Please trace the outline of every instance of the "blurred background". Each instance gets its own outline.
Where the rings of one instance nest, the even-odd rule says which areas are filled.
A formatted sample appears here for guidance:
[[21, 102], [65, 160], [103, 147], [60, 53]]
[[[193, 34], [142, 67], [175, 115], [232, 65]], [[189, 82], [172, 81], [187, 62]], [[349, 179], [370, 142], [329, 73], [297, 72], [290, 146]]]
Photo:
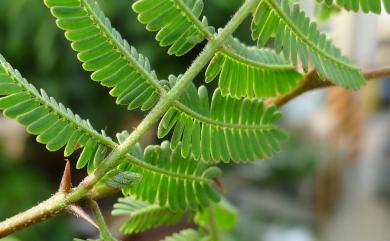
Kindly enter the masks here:
[[[294, 100], [282, 109], [285, 115], [282, 125], [291, 135], [283, 150], [270, 160], [262, 160], [252, 164], [223, 166], [224, 171], [223, 182], [227, 198], [237, 207], [239, 215], [238, 225], [230, 234], [231, 240], [254, 241], [390, 241], [390, 79], [371, 82], [361, 91], [354, 93], [335, 88], [308, 93]], [[0, 0], [0, 53], [31, 82], [37, 87], [46, 89], [49, 94], [92, 122], [97, 129], [105, 129], [111, 136], [124, 129], [131, 131], [146, 113], [126, 111], [125, 107], [116, 106], [106, 90], [89, 79], [89, 74], [83, 71], [62, 32], [55, 26], [54, 19], [41, 1], [17, 0], [12, 1]], [[0, 220], [34, 205], [56, 191], [64, 165], [62, 152], [48, 153], [44, 146], [36, 143], [17, 122], [0, 117]], [[322, 22], [321, 27], [349, 57], [366, 69], [390, 65], [390, 15], [381, 15], [348, 13], [315, 5], [313, 0], [300, 1], [307, 14], [320, 21], [327, 20], [331, 12], [335, 13], [329, 20]], [[166, 49], [160, 48], [154, 38], [154, 33], [149, 33], [138, 23], [128, 0], [100, 0], [101, 6], [124, 37], [142, 53], [148, 57], [160, 78], [167, 78], [168, 74], [178, 74], [185, 71], [202, 46], [179, 58], [165, 55]], [[75, 237], [86, 237], [96, 234], [95, 230], [81, 220], [62, 215], [2, 240], [13, 241], [68, 241]], [[222, 27], [242, 1], [213, 0], [205, 2], [205, 14], [213, 26]], [[157, 240], [181, 228], [194, 225], [185, 220], [173, 227], [155, 229], [123, 240]], [[108, 223], [115, 232], [124, 220], [110, 215], [115, 196], [101, 201]], [[237, 31], [236, 36], [250, 45], [249, 20]], [[154, 129], [143, 140], [143, 145], [157, 142]], [[74, 171], [74, 183], [78, 183], [85, 175], [85, 171]], [[204, 83], [201, 74], [196, 81], [197, 86]]]

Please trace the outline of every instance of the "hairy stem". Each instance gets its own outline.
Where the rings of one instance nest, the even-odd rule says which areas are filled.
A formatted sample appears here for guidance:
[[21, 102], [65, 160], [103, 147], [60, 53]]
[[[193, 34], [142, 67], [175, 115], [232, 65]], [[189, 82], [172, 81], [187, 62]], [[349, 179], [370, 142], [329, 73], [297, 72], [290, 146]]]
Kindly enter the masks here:
[[[34, 207], [33, 207], [26, 211], [16, 215], [0, 223], [0, 238], [4, 237], [19, 230], [24, 229], [32, 225], [43, 221], [47, 219], [58, 215], [67, 209], [70, 204], [73, 204], [66, 199], [66, 194], [58, 192], [52, 196], [48, 199]], [[106, 185], [99, 184], [89, 191], [83, 199], [90, 199], [95, 200], [100, 199], [118, 192], [118, 190], [112, 188]]]
[[32, 225], [43, 221], [51, 217], [54, 217], [67, 208], [67, 206], [64, 200], [64, 194], [58, 193], [51, 197], [47, 200], [32, 208], [22, 213], [16, 215], [0, 223], [0, 238], [8, 235], [19, 230], [21, 230]]
[[[270, 102], [280, 107], [284, 105], [293, 99], [308, 91], [321, 88], [335, 86], [333, 83], [327, 80], [321, 80], [318, 75], [314, 69], [308, 72], [308, 73], [295, 88], [288, 93], [273, 100]], [[378, 79], [390, 76], [390, 66], [389, 66], [378, 69], [365, 71], [363, 75], [369, 81]]]
[[[18, 215], [23, 217], [26, 213], [32, 216], [41, 216], [46, 217], [55, 211], [56, 214], [64, 210], [70, 204], [75, 203], [88, 196], [89, 192], [102, 177], [109, 171], [116, 166], [129, 151], [134, 144], [153, 126], [172, 104], [185, 90], [193, 80], [209, 62], [215, 53], [222, 45], [227, 37], [231, 35], [240, 25], [260, 0], [246, 0], [245, 2], [227, 24], [223, 30], [219, 32], [217, 36], [209, 42], [201, 53], [194, 61], [190, 67], [176, 84], [169, 92], [162, 96], [160, 100], [152, 110], [139, 125], [121, 145], [117, 146], [95, 171], [89, 175], [75, 188], [67, 196], [58, 197], [54, 200], [50, 199], [27, 211]], [[0, 237], [3, 237], [21, 228], [16, 229], [16, 227], [21, 227], [28, 224], [29, 219], [19, 218], [17, 222], [12, 222], [13, 218], [11, 218], [11, 223], [8, 219], [0, 224]], [[44, 219], [35, 219], [37, 224]], [[7, 233], [3, 230], [9, 230]]]
[[103, 215], [96, 201], [92, 200], [88, 200], [88, 204], [93, 212], [95, 216], [97, 224], [98, 224], [101, 236], [102, 237], [104, 241], [118, 241], [111, 233], [106, 223]]

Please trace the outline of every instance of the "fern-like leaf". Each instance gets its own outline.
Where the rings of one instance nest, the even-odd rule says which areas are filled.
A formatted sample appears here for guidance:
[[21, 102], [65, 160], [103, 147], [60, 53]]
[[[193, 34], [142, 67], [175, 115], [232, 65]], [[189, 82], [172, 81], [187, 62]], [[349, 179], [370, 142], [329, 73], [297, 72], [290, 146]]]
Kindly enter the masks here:
[[288, 0], [262, 0], [255, 11], [252, 23], [252, 37], [258, 40], [258, 46], [262, 48], [274, 33], [275, 39], [275, 48], [279, 51], [283, 49], [283, 52], [296, 66], [298, 53], [305, 69], [307, 69], [309, 55], [313, 61], [318, 73], [322, 78], [326, 78], [337, 85], [350, 89], [357, 90], [366, 82], [359, 68], [351, 63], [346, 57], [342, 56], [340, 50], [333, 45], [326, 35], [318, 31], [317, 26], [313, 21], [311, 24], [309, 19], [296, 3], [291, 7]]
[[294, 66], [289, 63], [282, 55], [277, 54], [271, 50], [265, 49], [258, 49], [254, 47], [249, 47], [241, 43], [237, 39], [231, 38], [222, 51], [218, 52], [213, 58], [208, 67], [206, 73], [206, 82], [212, 81], [219, 75], [219, 87], [223, 95], [230, 95], [239, 98], [243, 97], [256, 98], [272, 97], [277, 95], [286, 93], [293, 88], [302, 76], [296, 71]]
[[155, 39], [159, 42], [161, 46], [170, 46], [168, 53], [178, 56], [184, 55], [213, 32], [213, 28], [209, 27], [207, 20], [204, 16], [201, 22], [199, 19], [203, 9], [203, 0], [138, 0], [133, 5], [133, 10], [140, 15], [138, 15], [138, 19], [141, 23], [145, 24], [148, 31], [158, 31]]
[[[174, 129], [170, 147], [175, 148], [181, 145], [181, 152], [182, 156], [188, 156], [192, 152], [192, 157], [198, 160], [211, 161], [215, 162], [221, 160], [228, 163], [231, 159], [236, 162], [240, 162], [256, 160], [271, 156], [272, 154], [280, 149], [280, 142], [285, 138], [285, 134], [276, 128], [274, 124], [281, 118], [281, 114], [275, 106], [265, 106], [263, 101], [257, 99], [251, 100], [246, 98], [242, 100], [226, 96], [222, 96], [219, 88], [215, 91], [212, 98], [210, 108], [208, 93], [206, 88], [202, 86], [197, 90], [195, 86], [191, 85], [180, 99], [183, 104], [179, 104], [180, 108], [172, 107], [164, 116], [159, 124], [158, 133], [159, 138], [163, 138], [172, 130]], [[171, 77], [171, 83], [176, 81]]]
[[134, 165], [123, 164], [119, 168], [138, 173], [142, 175], [142, 179], [138, 185], [123, 189], [124, 195], [132, 195], [138, 199], [152, 203], [157, 203], [161, 206], [168, 206], [172, 211], [184, 210], [188, 207], [195, 210], [203, 207], [207, 207], [212, 201], [219, 201], [219, 194], [212, 188], [212, 179], [220, 174], [220, 170], [216, 167], [208, 167], [203, 163], [198, 162], [190, 158], [183, 158], [180, 153], [180, 145], [171, 151], [169, 142], [165, 141], [159, 146], [148, 146], [144, 152], [143, 160]]
[[140, 108], [143, 110], [149, 110], [159, 99], [159, 92], [162, 88], [156, 76], [155, 72], [151, 70], [149, 62], [147, 58], [137, 52], [135, 48], [130, 46], [111, 25], [110, 22], [104, 15], [97, 4], [94, 0], [45, 0], [45, 4], [50, 8], [52, 13], [57, 19], [56, 23], [62, 29], [66, 31], [65, 37], [72, 42], [72, 48], [78, 52], [78, 58], [82, 63], [85, 70], [93, 72], [91, 78], [105, 86], [112, 87], [110, 94], [115, 97], [118, 104], [127, 105], [129, 109]]
[[64, 155], [67, 156], [71, 155], [75, 150], [84, 147], [77, 163], [77, 168], [81, 168], [88, 164], [88, 170], [91, 171], [99, 162], [103, 160], [109, 150], [116, 145], [104, 132], [98, 133], [92, 126], [88, 120], [83, 120], [62, 104], [57, 102], [54, 98], [48, 96], [44, 90], [39, 91], [22, 77], [18, 71], [12, 68], [0, 54], [0, 97], [0, 109], [3, 110], [3, 115], [9, 118], [17, 119], [22, 124], [27, 126], [27, 131], [32, 134], [37, 136], [37, 141], [45, 145], [49, 151], [56, 151], [65, 146]]
[[142, 232], [148, 229], [155, 228], [164, 225], [171, 225], [175, 224], [179, 221], [183, 214], [183, 212], [174, 212], [167, 207], [162, 207], [157, 204], [150, 204], [146, 202], [135, 199], [129, 196], [125, 198], [120, 198], [116, 204], [114, 204], [114, 208], [112, 212], [113, 216], [130, 216], [126, 223], [121, 226], [120, 231], [126, 234], [130, 234]]
[[381, 13], [382, 8], [381, 4], [383, 3], [383, 5], [385, 9], [389, 14], [390, 12], [390, 0], [318, 0], [321, 2], [325, 2], [330, 5], [331, 4], [335, 3], [341, 6], [347, 10], [356, 12], [360, 10], [361, 10], [366, 13], [371, 12], [379, 14]]
[[192, 229], [186, 229], [167, 237], [161, 241], [209, 241], [209, 238], [204, 234], [199, 231]]

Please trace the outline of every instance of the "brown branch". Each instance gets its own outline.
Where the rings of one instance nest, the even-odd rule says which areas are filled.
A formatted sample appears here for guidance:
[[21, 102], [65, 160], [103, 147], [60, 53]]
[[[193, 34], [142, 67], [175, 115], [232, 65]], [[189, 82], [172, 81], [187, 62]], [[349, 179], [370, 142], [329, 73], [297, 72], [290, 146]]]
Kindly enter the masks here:
[[[286, 94], [282, 96], [275, 98], [270, 102], [274, 104], [279, 107], [282, 106], [298, 96], [308, 91], [316, 89], [336, 86], [328, 80], [321, 80], [318, 75], [316, 71], [313, 69], [308, 72], [300, 82], [293, 90]], [[369, 81], [380, 79], [385, 77], [390, 76], [390, 66], [389, 66], [378, 69], [365, 71], [363, 75]]]

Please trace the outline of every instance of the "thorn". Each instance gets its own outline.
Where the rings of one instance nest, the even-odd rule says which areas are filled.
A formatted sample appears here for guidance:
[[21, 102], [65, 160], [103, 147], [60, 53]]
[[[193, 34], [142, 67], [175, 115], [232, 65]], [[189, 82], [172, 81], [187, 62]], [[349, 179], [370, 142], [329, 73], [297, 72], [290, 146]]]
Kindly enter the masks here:
[[99, 230], [99, 228], [95, 221], [79, 206], [73, 204], [68, 207], [68, 211], [73, 215], [77, 217], [82, 219], [93, 226], [97, 229]]
[[59, 188], [59, 192], [62, 193], [66, 194], [70, 192], [72, 188], [71, 174], [71, 170], [70, 161], [67, 159], [65, 159], [66, 163], [62, 179], [61, 180], [60, 186]]

